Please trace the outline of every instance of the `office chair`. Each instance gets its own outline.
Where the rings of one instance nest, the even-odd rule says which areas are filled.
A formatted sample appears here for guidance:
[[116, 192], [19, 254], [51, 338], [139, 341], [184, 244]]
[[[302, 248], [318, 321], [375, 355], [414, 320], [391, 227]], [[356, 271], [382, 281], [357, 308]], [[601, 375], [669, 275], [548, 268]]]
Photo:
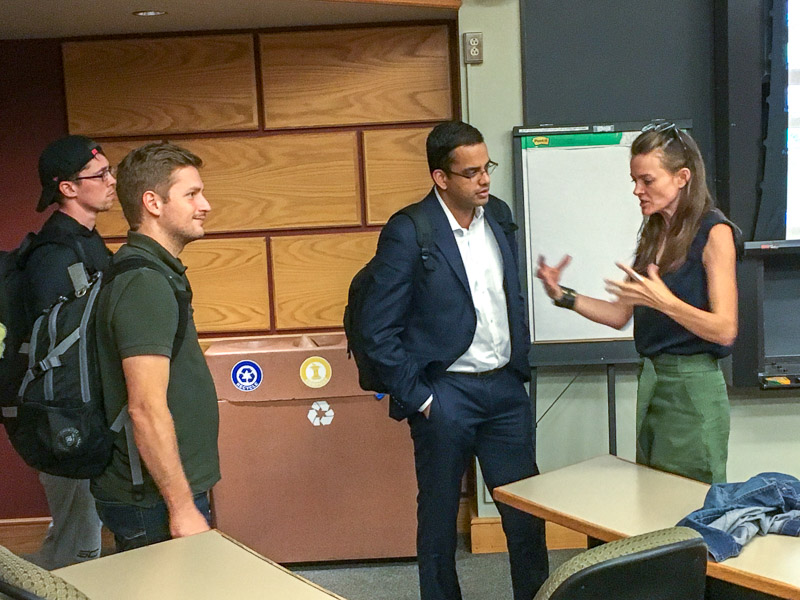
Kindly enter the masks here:
[[70, 584], [56, 575], [14, 554], [4, 547], [0, 545], [0, 598], [7, 597], [13, 600], [89, 600], [89, 598]]
[[704, 600], [707, 549], [702, 537], [696, 532], [686, 527], [674, 527], [614, 541], [588, 550], [569, 560], [552, 573], [533, 600]]

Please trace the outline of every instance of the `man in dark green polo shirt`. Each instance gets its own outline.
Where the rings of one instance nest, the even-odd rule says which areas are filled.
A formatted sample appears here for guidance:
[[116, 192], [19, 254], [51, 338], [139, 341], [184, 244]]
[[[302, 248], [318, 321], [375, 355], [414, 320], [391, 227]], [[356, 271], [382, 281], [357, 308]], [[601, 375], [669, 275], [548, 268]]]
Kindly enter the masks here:
[[112, 460], [107, 470], [90, 485], [102, 521], [114, 533], [118, 551], [207, 531], [210, 519], [208, 491], [220, 478], [217, 444], [218, 426], [217, 400], [214, 385], [198, 342], [197, 332], [190, 312], [184, 338], [176, 355], [172, 356], [179, 318], [178, 300], [169, 278], [178, 290], [190, 291], [185, 267], [177, 257], [186, 244], [203, 236], [203, 222], [211, 207], [203, 195], [203, 183], [198, 170], [203, 161], [186, 150], [168, 143], [151, 143], [130, 152], [119, 165], [117, 191], [130, 229], [127, 240], [114, 257], [115, 262], [131, 256], [141, 256], [152, 262], [154, 268], [144, 268], [119, 274], [98, 298], [97, 337], [106, 413], [110, 423], [128, 405], [136, 447], [144, 468], [144, 488], [134, 491], [127, 440], [124, 430], [117, 436]]

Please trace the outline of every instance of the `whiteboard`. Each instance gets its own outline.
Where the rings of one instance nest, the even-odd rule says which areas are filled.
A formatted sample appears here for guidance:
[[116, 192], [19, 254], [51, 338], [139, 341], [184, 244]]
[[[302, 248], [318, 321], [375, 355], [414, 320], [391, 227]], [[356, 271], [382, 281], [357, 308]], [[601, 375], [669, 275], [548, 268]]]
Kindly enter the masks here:
[[572, 255], [572, 261], [562, 274], [562, 283], [582, 294], [603, 299], [614, 300], [605, 290], [605, 279], [622, 280], [625, 274], [615, 266], [615, 262], [632, 264], [642, 217], [630, 177], [630, 145], [640, 132], [636, 131], [587, 133], [539, 134], [521, 138], [521, 160], [528, 291], [531, 332], [533, 344], [627, 340], [632, 340], [632, 320], [622, 331], [592, 322], [576, 313], [554, 306], [535, 275], [538, 255], [543, 255], [549, 264], [556, 264], [566, 254]]

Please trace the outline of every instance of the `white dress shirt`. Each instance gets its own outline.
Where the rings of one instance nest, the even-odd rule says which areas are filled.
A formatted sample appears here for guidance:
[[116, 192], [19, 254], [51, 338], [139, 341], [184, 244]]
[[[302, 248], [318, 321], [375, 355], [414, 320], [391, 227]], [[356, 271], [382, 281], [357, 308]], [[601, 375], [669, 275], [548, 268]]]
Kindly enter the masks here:
[[[498, 244], [491, 227], [486, 224], [484, 207], [476, 207], [472, 220], [468, 228], [461, 227], [435, 188], [435, 194], [451, 226], [465, 269], [476, 314], [476, 329], [471, 345], [447, 370], [451, 372], [483, 372], [501, 368], [510, 361], [511, 345], [509, 329], [507, 302], [503, 285], [503, 261]], [[432, 401], [432, 396], [418, 409], [423, 412]]]

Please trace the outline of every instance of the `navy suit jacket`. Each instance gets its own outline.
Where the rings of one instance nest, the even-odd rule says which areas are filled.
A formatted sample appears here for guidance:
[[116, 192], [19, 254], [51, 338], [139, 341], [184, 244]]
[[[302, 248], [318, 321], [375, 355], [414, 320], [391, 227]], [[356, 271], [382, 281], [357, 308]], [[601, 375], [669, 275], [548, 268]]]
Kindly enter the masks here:
[[[391, 390], [390, 416], [398, 420], [412, 416], [432, 393], [431, 382], [468, 349], [475, 334], [477, 320], [464, 265], [449, 221], [432, 190], [420, 203], [431, 224], [434, 242], [429, 259], [423, 264], [413, 221], [406, 214], [396, 213], [382, 229], [372, 272], [374, 291], [364, 306], [362, 328], [366, 353], [378, 363], [381, 377]], [[524, 382], [530, 379], [528, 356], [530, 344], [525, 303], [519, 282], [516, 240], [513, 232], [506, 232], [486, 209], [484, 215], [495, 236], [502, 256], [511, 345], [510, 367]], [[511, 223], [510, 208], [497, 198], [491, 195], [489, 202], [498, 204], [496, 210], [506, 222]]]

